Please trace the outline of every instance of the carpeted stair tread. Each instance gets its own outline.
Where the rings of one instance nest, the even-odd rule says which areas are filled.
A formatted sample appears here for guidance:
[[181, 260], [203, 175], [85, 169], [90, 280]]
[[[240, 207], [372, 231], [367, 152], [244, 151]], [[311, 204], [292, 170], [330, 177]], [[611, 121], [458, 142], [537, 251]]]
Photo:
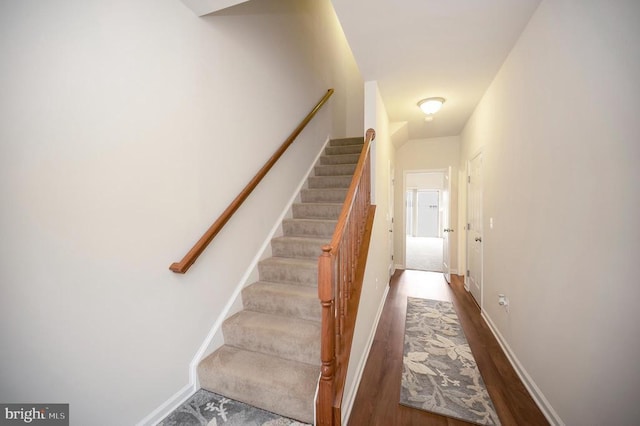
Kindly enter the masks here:
[[295, 219], [309, 219], [334, 220], [334, 227], [342, 209], [342, 203], [294, 203], [292, 207], [293, 217]]
[[329, 243], [330, 239], [326, 238], [298, 237], [294, 236], [285, 236], [273, 238], [271, 242], [272, 254], [277, 257], [287, 257], [313, 259], [317, 259], [322, 253], [321, 247]]
[[318, 291], [316, 287], [292, 284], [258, 281], [247, 287], [242, 290], [243, 308], [254, 311], [286, 316], [308, 320], [321, 321], [321, 307], [318, 298]]
[[309, 189], [320, 188], [347, 188], [350, 186], [352, 179], [352, 175], [346, 175], [342, 176], [313, 176], [308, 178], [308, 183]]
[[300, 194], [302, 202], [309, 203], [322, 202], [320, 203], [328, 202], [339, 203], [343, 203], [347, 193], [348, 189], [346, 188], [316, 188], [312, 189], [305, 189], [301, 190]]
[[291, 318], [283, 316], [251, 311], [244, 309], [223, 322], [223, 331], [225, 344], [247, 350], [271, 355], [290, 360], [314, 364], [320, 364], [320, 332], [321, 326], [320, 322], [296, 318], [294, 327]]
[[317, 286], [317, 259], [301, 259], [278, 257], [271, 257], [259, 262], [258, 268], [261, 281], [265, 281], [287, 283], [311, 286]]
[[327, 165], [348, 164], [357, 164], [360, 154], [336, 154], [334, 155], [324, 155], [320, 157], [320, 165]]
[[201, 362], [198, 367], [201, 388], [288, 417], [313, 424], [314, 397], [321, 366], [292, 361], [255, 352], [242, 350], [228, 345], [224, 345]]
[[294, 218], [292, 219], [284, 219], [282, 223], [284, 235], [291, 236], [330, 238], [332, 237], [338, 220], [324, 219], [310, 219]]

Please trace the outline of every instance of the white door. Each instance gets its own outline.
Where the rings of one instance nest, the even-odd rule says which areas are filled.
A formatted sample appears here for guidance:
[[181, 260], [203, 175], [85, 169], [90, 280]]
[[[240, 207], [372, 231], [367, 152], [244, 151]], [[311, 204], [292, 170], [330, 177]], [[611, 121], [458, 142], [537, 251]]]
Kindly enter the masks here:
[[450, 245], [450, 233], [454, 231], [454, 230], [450, 228], [450, 209], [451, 187], [451, 165], [444, 177], [445, 179], [442, 195], [441, 212], [442, 216], [443, 238], [443, 273], [446, 280], [449, 284], [451, 281], [451, 273], [450, 260], [451, 256]]
[[468, 263], [467, 267], [468, 285], [470, 291], [478, 304], [482, 309], [482, 239], [483, 235], [482, 228], [482, 153], [478, 153], [469, 163], [468, 188], [467, 223], [467, 241]]

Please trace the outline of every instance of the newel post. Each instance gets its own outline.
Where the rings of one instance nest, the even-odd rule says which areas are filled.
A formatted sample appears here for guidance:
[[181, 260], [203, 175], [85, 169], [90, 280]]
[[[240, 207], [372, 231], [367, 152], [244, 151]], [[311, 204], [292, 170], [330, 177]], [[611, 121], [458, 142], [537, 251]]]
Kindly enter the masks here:
[[335, 372], [336, 368], [335, 347], [335, 327], [334, 323], [335, 313], [335, 308], [333, 282], [333, 264], [330, 244], [322, 247], [323, 252], [319, 259], [318, 278], [318, 291], [322, 309], [321, 344], [321, 375], [319, 383], [317, 407], [317, 425], [322, 425], [333, 426], [333, 404], [335, 396]]

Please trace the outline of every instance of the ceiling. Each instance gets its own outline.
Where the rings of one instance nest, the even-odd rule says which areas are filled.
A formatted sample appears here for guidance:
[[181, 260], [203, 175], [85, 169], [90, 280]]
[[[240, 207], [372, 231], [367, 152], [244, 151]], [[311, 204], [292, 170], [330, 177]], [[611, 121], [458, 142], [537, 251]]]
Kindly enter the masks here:
[[[417, 139], [459, 135], [462, 129], [541, 0], [331, 0], [365, 81], [376, 80], [390, 120], [397, 123], [395, 128], [402, 128], [399, 123], [407, 122], [408, 139]], [[434, 96], [444, 97], [447, 101], [431, 122], [425, 122], [425, 116], [416, 105], [420, 99]]]

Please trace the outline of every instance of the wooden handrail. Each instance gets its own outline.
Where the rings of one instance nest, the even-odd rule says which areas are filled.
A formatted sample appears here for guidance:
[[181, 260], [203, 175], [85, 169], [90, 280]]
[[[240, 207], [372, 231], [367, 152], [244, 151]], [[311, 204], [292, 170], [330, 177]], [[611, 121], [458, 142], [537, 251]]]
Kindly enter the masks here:
[[359, 301], [375, 208], [371, 203], [371, 171], [370, 146], [375, 137], [375, 130], [369, 129], [366, 133], [364, 144], [342, 209], [331, 242], [323, 247], [318, 263], [318, 293], [322, 309], [321, 336], [321, 372], [318, 391], [316, 418], [316, 425], [337, 426], [341, 425], [341, 405]]
[[334, 92], [334, 89], [329, 89], [321, 99], [284, 142], [239, 194], [224, 211], [192, 248], [183, 258], [180, 262], [172, 263], [169, 269], [174, 272], [184, 274], [204, 251], [208, 245], [238, 209], [292, 143], [316, 114], [321, 107], [325, 104]]

